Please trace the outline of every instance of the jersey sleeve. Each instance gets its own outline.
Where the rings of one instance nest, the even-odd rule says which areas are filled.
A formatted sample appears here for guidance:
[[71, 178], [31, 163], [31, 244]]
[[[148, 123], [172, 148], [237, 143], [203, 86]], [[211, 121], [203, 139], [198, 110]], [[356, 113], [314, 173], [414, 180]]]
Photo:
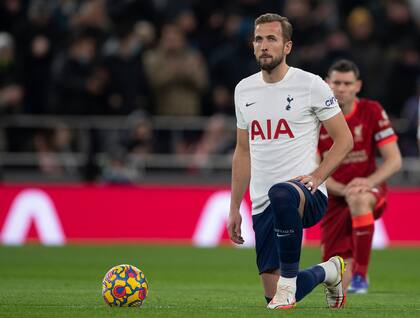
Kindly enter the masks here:
[[374, 118], [373, 126], [374, 128], [374, 138], [376, 143], [378, 147], [380, 147], [392, 141], [396, 141], [398, 139], [396, 134], [387, 115], [385, 110], [383, 108], [379, 103], [376, 102], [372, 104]]
[[242, 112], [240, 108], [241, 103], [240, 98], [240, 94], [239, 92], [240, 90], [238, 86], [240, 85], [237, 85], [235, 89], [234, 96], [235, 110], [237, 125], [238, 128], [242, 129], [246, 129], [249, 127], [248, 126], [245, 120]]
[[324, 121], [332, 117], [341, 112], [338, 102], [330, 88], [326, 82], [322, 80], [319, 76], [316, 76], [313, 81], [310, 90], [310, 104], [313, 110], [320, 121]]

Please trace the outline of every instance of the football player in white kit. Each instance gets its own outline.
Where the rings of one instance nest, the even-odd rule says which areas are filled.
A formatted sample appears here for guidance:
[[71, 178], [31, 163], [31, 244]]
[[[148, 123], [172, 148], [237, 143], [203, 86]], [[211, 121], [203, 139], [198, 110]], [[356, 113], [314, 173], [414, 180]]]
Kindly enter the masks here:
[[[237, 142], [232, 165], [232, 187], [231, 204], [227, 228], [232, 241], [242, 245], [240, 204], [249, 185], [252, 204], [253, 224], [256, 240], [257, 263], [269, 309], [290, 309], [319, 283], [325, 283], [327, 304], [332, 308], [342, 308], [346, 300], [341, 281], [344, 270], [344, 261], [338, 256], [300, 272], [299, 267], [303, 229], [317, 223], [326, 212], [327, 196], [324, 182], [353, 147], [352, 136], [336, 100], [328, 85], [318, 76], [286, 65], [286, 57], [292, 49], [292, 27], [286, 18], [276, 14], [265, 14], [255, 19], [254, 42], [254, 55], [262, 70], [242, 80], [235, 89], [235, 103], [237, 122]], [[318, 166], [316, 160], [318, 138], [321, 121], [334, 142], [325, 160]]]

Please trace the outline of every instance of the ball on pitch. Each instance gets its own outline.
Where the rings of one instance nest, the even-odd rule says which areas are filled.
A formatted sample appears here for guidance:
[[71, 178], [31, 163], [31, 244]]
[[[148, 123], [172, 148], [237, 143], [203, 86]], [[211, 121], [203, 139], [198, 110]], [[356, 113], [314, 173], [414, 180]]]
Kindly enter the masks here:
[[140, 307], [144, 302], [148, 292], [149, 286], [143, 271], [132, 265], [122, 264], [113, 267], [106, 273], [102, 283], [102, 294], [105, 301], [109, 306], [124, 307]]

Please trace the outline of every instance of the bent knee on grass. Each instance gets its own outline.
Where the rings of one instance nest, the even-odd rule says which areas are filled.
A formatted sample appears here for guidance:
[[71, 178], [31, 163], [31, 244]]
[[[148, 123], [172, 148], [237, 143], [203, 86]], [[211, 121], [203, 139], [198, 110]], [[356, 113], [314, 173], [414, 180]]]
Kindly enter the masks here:
[[368, 192], [365, 192], [361, 193], [357, 193], [346, 196], [345, 198], [350, 210], [351, 214], [354, 215], [362, 215], [367, 213], [370, 211], [372, 211], [376, 203], [376, 199], [374, 195], [372, 193]]

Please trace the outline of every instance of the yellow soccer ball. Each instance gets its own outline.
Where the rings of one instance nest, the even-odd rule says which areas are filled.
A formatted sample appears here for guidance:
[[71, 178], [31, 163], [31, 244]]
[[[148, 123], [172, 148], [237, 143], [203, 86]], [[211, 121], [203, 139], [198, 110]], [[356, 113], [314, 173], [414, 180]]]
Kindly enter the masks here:
[[126, 307], [140, 307], [144, 302], [148, 293], [149, 285], [143, 272], [135, 266], [124, 264], [113, 267], [106, 273], [102, 283], [102, 294], [105, 301], [109, 306]]

